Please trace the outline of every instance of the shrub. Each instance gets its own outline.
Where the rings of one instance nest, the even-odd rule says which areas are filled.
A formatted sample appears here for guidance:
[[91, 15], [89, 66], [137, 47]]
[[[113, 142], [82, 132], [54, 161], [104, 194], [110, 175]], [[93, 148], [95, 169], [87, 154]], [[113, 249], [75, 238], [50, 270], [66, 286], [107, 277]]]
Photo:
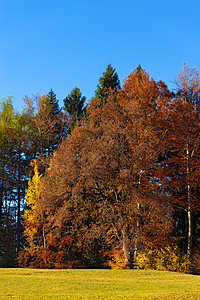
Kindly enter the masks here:
[[109, 258], [110, 258], [106, 264], [108, 266], [112, 269], [125, 269], [125, 262], [123, 250], [116, 249], [113, 251], [106, 254], [109, 254]]
[[144, 251], [139, 251], [135, 259], [135, 267], [141, 269], [151, 269], [158, 270], [171, 271], [184, 272], [186, 273], [188, 271], [189, 261], [187, 258], [187, 255], [182, 252], [176, 245], [172, 245], [159, 249], [147, 249]]

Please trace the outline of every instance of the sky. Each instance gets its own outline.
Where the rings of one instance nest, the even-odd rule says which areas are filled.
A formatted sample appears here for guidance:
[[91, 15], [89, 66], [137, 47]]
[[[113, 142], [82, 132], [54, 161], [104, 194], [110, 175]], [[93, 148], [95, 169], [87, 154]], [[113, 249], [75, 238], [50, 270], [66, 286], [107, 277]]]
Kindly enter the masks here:
[[173, 82], [185, 63], [192, 68], [200, 69], [200, 0], [194, 0], [103, 0], [0, 0], [0, 99], [11, 95], [14, 107], [20, 110], [23, 106], [23, 97], [27, 95], [46, 94], [52, 89], [56, 93], [60, 106], [63, 107], [63, 100], [76, 85], [88, 100], [93, 96], [100, 77], [109, 63], [115, 68], [122, 84], [124, 79], [140, 64], [155, 80], [161, 79], [168, 85], [170, 89], [174, 88]]

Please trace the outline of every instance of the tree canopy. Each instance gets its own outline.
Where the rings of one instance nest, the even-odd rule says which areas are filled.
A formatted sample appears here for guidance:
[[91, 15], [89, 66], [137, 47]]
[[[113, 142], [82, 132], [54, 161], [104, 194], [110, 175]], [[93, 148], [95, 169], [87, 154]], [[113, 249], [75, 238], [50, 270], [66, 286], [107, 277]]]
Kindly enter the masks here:
[[[200, 181], [200, 138], [199, 107], [200, 84], [198, 71], [184, 66], [175, 81], [176, 87], [172, 92], [162, 80], [155, 81], [140, 65], [125, 78], [121, 88], [117, 72], [109, 64], [99, 81], [94, 97], [88, 103], [78, 87], [74, 88], [63, 101], [62, 110], [52, 88], [48, 94], [30, 97], [25, 96], [25, 106], [23, 111], [19, 112], [14, 109], [11, 98], [2, 99], [0, 107], [0, 266], [16, 266], [16, 257], [20, 266], [44, 268], [93, 268], [118, 267], [129, 268], [147, 265], [158, 268], [162, 263], [162, 269], [185, 270], [189, 260], [198, 261], [197, 250], [200, 245], [199, 233], [200, 213], [199, 185]], [[165, 260], [154, 263], [160, 254], [165, 255]], [[174, 251], [171, 260], [165, 263], [169, 251]]]

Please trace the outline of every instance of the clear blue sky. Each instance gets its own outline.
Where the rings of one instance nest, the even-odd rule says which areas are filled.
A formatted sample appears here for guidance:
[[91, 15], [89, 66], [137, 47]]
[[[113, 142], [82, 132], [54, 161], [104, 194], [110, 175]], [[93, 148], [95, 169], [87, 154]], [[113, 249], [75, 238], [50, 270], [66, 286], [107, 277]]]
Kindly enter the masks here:
[[60, 102], [61, 107], [66, 96], [76, 85], [80, 88], [82, 93], [88, 99], [93, 96], [100, 77], [109, 63], [115, 68], [121, 80], [140, 64], [156, 80], [161, 79], [166, 82], [168, 86], [172, 87], [171, 83], [185, 62], [190, 67], [200, 68], [200, 0], [139, 0], [53, 0], [0, 0], [0, 34], [1, 38], [0, 55], [0, 98], [12, 95], [14, 107], [22, 108], [23, 103], [22, 96], [34, 94], [46, 94], [52, 88]]

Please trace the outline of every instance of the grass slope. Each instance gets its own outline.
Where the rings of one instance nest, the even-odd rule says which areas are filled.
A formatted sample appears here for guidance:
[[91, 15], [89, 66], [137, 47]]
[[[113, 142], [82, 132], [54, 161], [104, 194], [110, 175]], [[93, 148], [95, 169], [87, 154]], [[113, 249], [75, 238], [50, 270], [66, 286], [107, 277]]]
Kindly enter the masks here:
[[0, 269], [0, 299], [86, 299], [163, 299], [200, 299], [200, 276], [169, 272], [137, 270], [46, 270], [24, 269]]

